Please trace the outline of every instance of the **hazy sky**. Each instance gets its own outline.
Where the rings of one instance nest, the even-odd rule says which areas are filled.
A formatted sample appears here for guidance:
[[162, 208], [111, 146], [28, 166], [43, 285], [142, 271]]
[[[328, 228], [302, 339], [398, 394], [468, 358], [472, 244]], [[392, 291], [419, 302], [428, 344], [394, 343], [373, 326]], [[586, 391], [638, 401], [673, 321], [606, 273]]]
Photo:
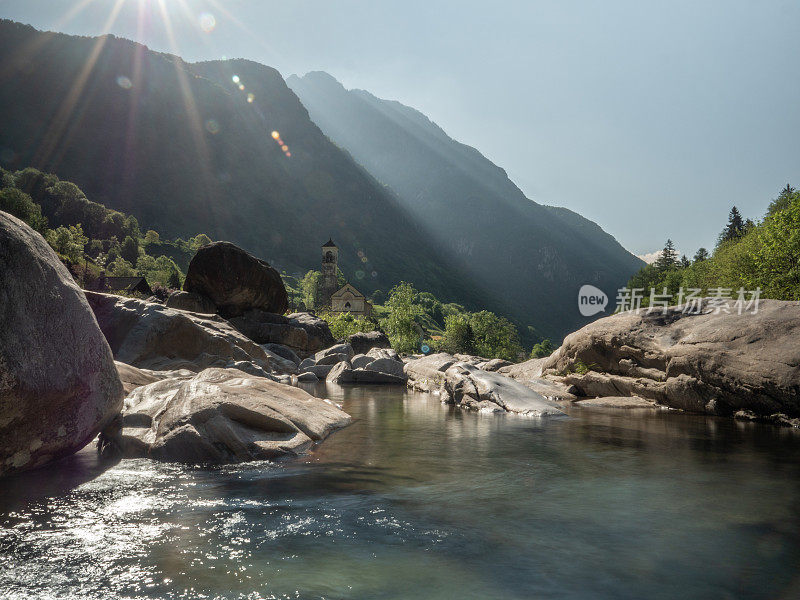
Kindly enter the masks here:
[[[699, 0], [495, 1], [450, 0], [0, 0], [0, 15], [41, 28], [88, 36], [108, 31], [193, 60], [244, 56], [275, 67], [284, 75], [326, 70], [350, 88], [357, 87], [420, 109], [456, 139], [475, 147], [504, 169], [528, 196], [540, 203], [566, 206], [596, 221], [635, 254], [659, 249], [670, 236], [681, 251], [692, 254], [699, 245], [712, 246], [734, 203], [748, 217], [762, 217], [768, 203], [788, 181], [800, 188], [800, 2], [796, 0]], [[176, 48], [171, 44], [160, 8], [163, 4], [171, 20]], [[108, 18], [116, 4], [120, 10], [110, 27]], [[137, 27], [140, 7], [146, 19]]]

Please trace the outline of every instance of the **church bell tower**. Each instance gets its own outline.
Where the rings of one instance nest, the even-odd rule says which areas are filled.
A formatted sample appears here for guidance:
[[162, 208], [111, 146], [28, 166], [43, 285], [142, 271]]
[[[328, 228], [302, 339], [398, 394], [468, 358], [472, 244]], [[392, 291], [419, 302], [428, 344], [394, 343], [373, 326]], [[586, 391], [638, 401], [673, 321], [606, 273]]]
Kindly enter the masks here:
[[321, 287], [319, 295], [319, 301], [321, 306], [330, 306], [331, 297], [338, 289], [338, 248], [330, 238], [329, 241], [322, 246], [322, 276]]

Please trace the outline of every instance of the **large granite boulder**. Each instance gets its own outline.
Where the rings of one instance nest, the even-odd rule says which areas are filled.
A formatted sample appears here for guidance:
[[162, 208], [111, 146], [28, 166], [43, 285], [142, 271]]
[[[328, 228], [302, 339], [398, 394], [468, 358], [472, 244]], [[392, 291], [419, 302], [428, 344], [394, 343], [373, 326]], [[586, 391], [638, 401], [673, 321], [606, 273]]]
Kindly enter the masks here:
[[370, 332], [360, 332], [350, 335], [347, 339], [355, 354], [365, 354], [370, 350], [374, 348], [379, 348], [388, 349], [392, 347], [389, 339], [384, 333], [377, 331]]
[[288, 301], [287, 292], [278, 272], [268, 264], [229, 242], [214, 242], [200, 248], [190, 262], [183, 287], [185, 291], [200, 294], [210, 299], [217, 307], [221, 315], [228, 317], [238, 316], [251, 309], [257, 309], [273, 313], [282, 314], [288, 309]]
[[[651, 314], [627, 312], [603, 318], [568, 336], [561, 347], [542, 363], [528, 371], [534, 373], [540, 369], [544, 375], [562, 379], [565, 383], [574, 385], [583, 396], [638, 396], [673, 408], [729, 416], [741, 410], [749, 410], [758, 415], [787, 414], [791, 417], [800, 414], [800, 303], [761, 299], [757, 312], [733, 310], [728, 314], [704, 303], [701, 314], [688, 314], [672, 306], [665, 315], [658, 311]], [[526, 368], [519, 366], [516, 373], [523, 372]], [[513, 368], [504, 371], [514, 374]]]
[[240, 333], [219, 316], [208, 316], [168, 308], [160, 304], [95, 292], [86, 292], [87, 299], [110, 346], [116, 360], [143, 369], [162, 371], [185, 369], [196, 372], [209, 367], [225, 367], [236, 363], [249, 362], [267, 371], [276, 371], [264, 349]]
[[294, 313], [287, 316], [265, 312], [261, 310], [251, 310], [229, 320], [232, 325], [249, 338], [260, 344], [279, 344], [287, 347], [303, 358], [313, 355], [317, 352], [334, 344], [335, 340], [328, 326], [327, 322], [309, 313]]
[[35, 468], [80, 450], [116, 418], [122, 407], [123, 387], [115, 367], [111, 351], [82, 292], [44, 239], [21, 221], [0, 211], [0, 476]]
[[183, 291], [175, 291], [166, 299], [165, 306], [171, 308], [204, 314], [216, 314], [218, 310], [215, 304], [208, 298], [201, 294]]
[[514, 380], [495, 372], [488, 372], [464, 362], [457, 362], [448, 368], [444, 375], [444, 385], [440, 393], [444, 401], [451, 402], [464, 408], [487, 412], [510, 412], [528, 416], [543, 417], [560, 416], [565, 414], [556, 403]]
[[179, 375], [135, 389], [125, 400], [120, 445], [125, 457], [147, 457], [159, 460], [189, 463], [227, 463], [269, 459], [300, 454], [335, 430], [349, 424], [352, 418], [330, 401], [314, 397], [300, 389], [264, 378], [250, 376], [237, 370], [212, 368], [190, 376]]
[[447, 353], [437, 353], [429, 355], [416, 355], [406, 358], [404, 370], [408, 380], [408, 386], [419, 391], [428, 392], [438, 391], [445, 383], [445, 372], [454, 364], [458, 362], [455, 357]]

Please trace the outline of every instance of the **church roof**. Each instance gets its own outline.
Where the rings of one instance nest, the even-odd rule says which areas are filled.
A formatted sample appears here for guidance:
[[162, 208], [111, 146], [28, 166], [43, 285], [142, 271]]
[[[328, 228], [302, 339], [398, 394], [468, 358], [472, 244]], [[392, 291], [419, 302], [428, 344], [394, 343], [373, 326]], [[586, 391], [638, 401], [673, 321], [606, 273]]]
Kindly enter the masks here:
[[323, 248], [328, 247], [332, 247], [336, 248], [337, 247], [333, 241], [332, 242], [332, 238], [329, 238], [329, 241], [322, 246]]
[[349, 292], [356, 298], [367, 298], [353, 286], [349, 283], [346, 283], [344, 286], [334, 293], [333, 293], [331, 297], [338, 297], [345, 294], [345, 293]]

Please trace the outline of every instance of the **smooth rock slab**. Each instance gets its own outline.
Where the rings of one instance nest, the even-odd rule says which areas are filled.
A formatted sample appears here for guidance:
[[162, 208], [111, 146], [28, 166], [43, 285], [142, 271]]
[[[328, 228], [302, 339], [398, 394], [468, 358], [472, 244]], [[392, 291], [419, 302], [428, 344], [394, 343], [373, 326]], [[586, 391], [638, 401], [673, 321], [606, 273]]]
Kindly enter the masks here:
[[333, 431], [349, 424], [352, 418], [330, 402], [314, 397], [300, 389], [231, 369], [208, 369], [191, 377], [170, 378], [136, 389], [125, 401], [121, 446], [126, 457], [149, 457], [157, 460], [190, 463], [226, 463], [268, 459], [299, 454], [309, 449], [314, 442], [322, 440]]

